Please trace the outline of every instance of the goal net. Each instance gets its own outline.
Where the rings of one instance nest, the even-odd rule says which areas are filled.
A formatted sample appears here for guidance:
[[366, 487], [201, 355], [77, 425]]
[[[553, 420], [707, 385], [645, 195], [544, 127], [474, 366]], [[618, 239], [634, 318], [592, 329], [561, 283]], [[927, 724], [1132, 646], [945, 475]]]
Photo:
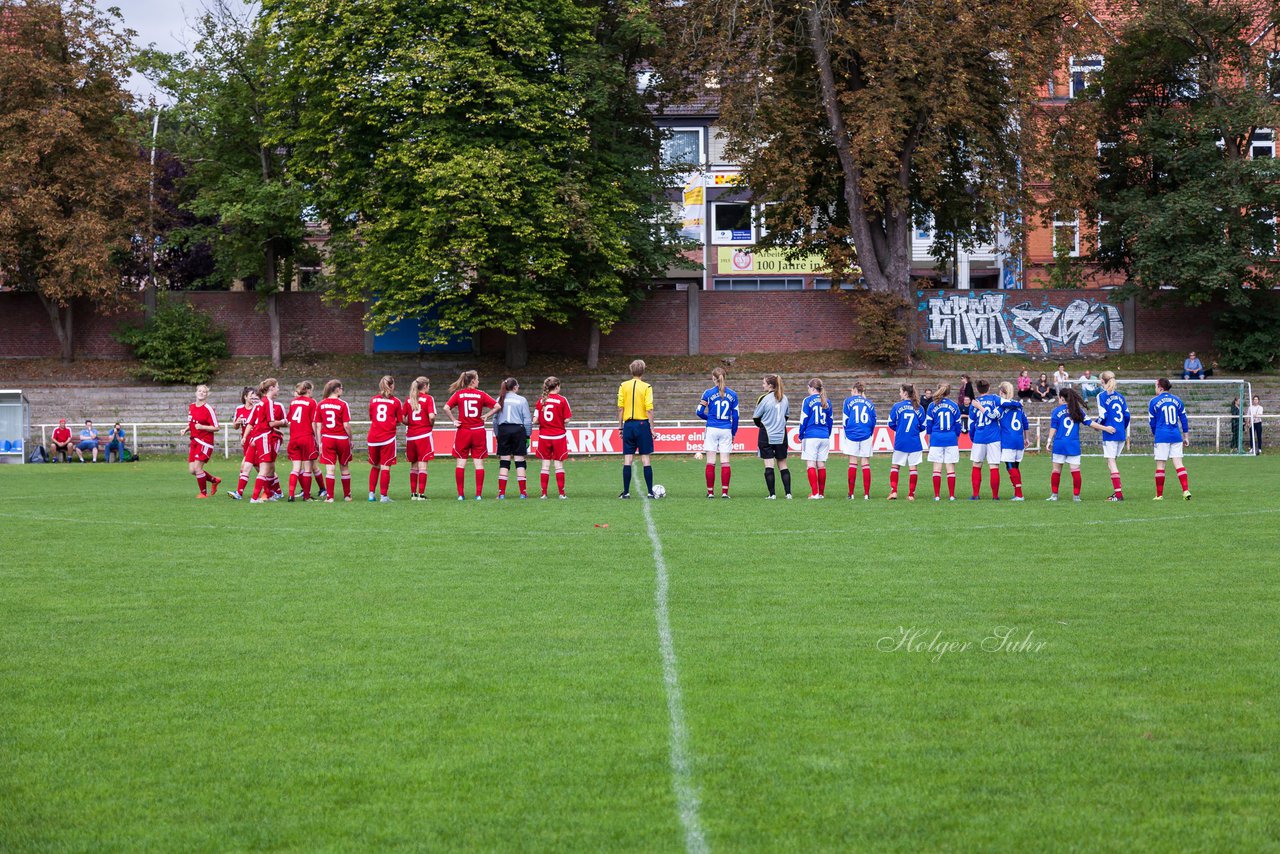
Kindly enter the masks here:
[[[1188, 418], [1188, 446], [1184, 449], [1187, 456], [1214, 455], [1247, 455], [1251, 442], [1244, 415], [1252, 396], [1249, 381], [1229, 379], [1182, 380], [1171, 378], [1173, 394], [1182, 399]], [[1149, 422], [1148, 403], [1158, 392], [1154, 379], [1118, 379], [1116, 390], [1126, 398], [1131, 417], [1129, 436], [1129, 453], [1151, 452], [1153, 443]], [[1029, 445], [1034, 436], [1042, 447], [1050, 428], [1050, 416], [1029, 413]], [[1091, 429], [1081, 430], [1082, 450], [1085, 455], [1100, 456], [1104, 435]], [[1087, 413], [1095, 418], [1098, 414], [1097, 391], [1101, 390], [1100, 382], [1093, 390], [1083, 388], [1078, 378], [1070, 384], [1085, 396]]]

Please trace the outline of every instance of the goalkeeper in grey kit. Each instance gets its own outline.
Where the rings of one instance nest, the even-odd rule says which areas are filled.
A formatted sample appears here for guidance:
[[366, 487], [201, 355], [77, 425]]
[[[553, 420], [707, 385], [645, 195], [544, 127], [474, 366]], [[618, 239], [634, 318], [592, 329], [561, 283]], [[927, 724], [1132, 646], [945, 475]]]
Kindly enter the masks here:
[[783, 391], [781, 378], [771, 373], [763, 378], [763, 394], [759, 397], [753, 415], [754, 422], [759, 429], [758, 453], [765, 463], [764, 475], [770, 501], [776, 499], [775, 466], [780, 471], [785, 497], [791, 500], [791, 478], [787, 463], [788, 446], [786, 432], [786, 424], [789, 413], [789, 402]]

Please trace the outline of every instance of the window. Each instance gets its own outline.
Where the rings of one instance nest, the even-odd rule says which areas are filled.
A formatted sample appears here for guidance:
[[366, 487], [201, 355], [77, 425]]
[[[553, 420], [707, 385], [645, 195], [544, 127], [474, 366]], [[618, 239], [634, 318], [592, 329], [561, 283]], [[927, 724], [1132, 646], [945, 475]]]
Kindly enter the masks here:
[[790, 277], [756, 278], [736, 277], [732, 278], [717, 278], [713, 280], [714, 290], [741, 291], [790, 291], [803, 290], [803, 278]]
[[1070, 80], [1070, 88], [1069, 97], [1074, 98], [1082, 97], [1090, 86], [1096, 85], [1096, 78], [1103, 69], [1103, 57], [1099, 55], [1080, 57], [1071, 57], [1069, 62]]
[[1112, 141], [1105, 141], [1099, 140], [1097, 144], [1098, 168], [1098, 180], [1105, 181], [1111, 177], [1111, 166], [1117, 144]]
[[1270, 129], [1261, 129], [1254, 132], [1251, 142], [1251, 155], [1253, 159], [1273, 158], [1275, 154], [1274, 132]]
[[1064, 249], [1069, 257], [1078, 257], [1080, 248], [1079, 231], [1079, 221], [1076, 212], [1059, 211], [1054, 213], [1053, 228], [1053, 244], [1055, 256], [1060, 254]]
[[1273, 51], [1269, 53], [1267, 63], [1267, 76], [1268, 90], [1273, 96], [1280, 97], [1280, 51]]
[[1200, 80], [1202, 65], [1202, 60], [1198, 57], [1193, 57], [1178, 73], [1178, 78], [1172, 87], [1172, 93], [1175, 97], [1186, 100], [1199, 98], [1200, 94]]
[[736, 203], [717, 203], [713, 204], [712, 225], [712, 243], [718, 245], [750, 245], [754, 243], [754, 232], [752, 224], [752, 206], [747, 202]]
[[1251, 212], [1252, 226], [1252, 241], [1254, 254], [1263, 257], [1275, 257], [1277, 247], [1277, 235], [1275, 211], [1264, 207], [1255, 209]]
[[661, 149], [663, 165], [667, 167], [684, 166], [699, 168], [703, 166], [705, 159], [703, 152], [702, 128], [673, 128], [665, 131]]
[[[828, 278], [815, 278], [813, 284], [814, 290], [832, 290], [833, 286], [832, 280]], [[849, 291], [861, 288], [865, 288], [865, 280], [860, 278], [856, 282], [844, 282], [839, 285], [839, 290], [845, 291]]]

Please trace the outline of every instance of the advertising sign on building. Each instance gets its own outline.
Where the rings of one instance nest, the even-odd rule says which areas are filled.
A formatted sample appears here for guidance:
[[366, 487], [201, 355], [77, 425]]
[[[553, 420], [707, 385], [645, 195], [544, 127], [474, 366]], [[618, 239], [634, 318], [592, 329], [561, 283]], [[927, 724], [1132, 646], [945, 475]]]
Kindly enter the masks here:
[[813, 254], [791, 259], [783, 249], [737, 249], [725, 247], [718, 250], [718, 269], [720, 273], [752, 274], [759, 275], [799, 275], [819, 273], [827, 269], [822, 255]]

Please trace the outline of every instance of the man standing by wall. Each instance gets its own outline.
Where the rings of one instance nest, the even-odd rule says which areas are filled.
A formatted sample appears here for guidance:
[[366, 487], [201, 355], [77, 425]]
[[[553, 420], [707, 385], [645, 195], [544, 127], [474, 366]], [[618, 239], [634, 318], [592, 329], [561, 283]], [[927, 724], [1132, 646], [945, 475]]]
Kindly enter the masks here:
[[648, 497], [653, 498], [653, 479], [651, 461], [654, 445], [651, 423], [653, 411], [653, 400], [652, 387], [642, 379], [646, 368], [644, 361], [637, 359], [630, 364], [631, 379], [620, 384], [617, 400], [624, 458], [622, 499], [629, 499], [634, 456], [638, 453], [641, 458]]

